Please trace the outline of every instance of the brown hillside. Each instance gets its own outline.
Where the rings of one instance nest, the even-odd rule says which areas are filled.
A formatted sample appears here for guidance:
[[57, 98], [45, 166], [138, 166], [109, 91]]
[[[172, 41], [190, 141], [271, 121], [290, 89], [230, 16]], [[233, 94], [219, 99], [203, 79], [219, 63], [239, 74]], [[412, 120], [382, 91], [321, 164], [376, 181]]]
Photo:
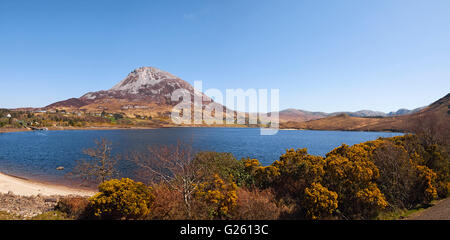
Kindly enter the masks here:
[[326, 117], [327, 117], [327, 113], [317, 112], [311, 112], [302, 110], [292, 109], [287, 109], [279, 112], [279, 116], [280, 122], [287, 122], [292, 121], [301, 122], [319, 119]]
[[282, 128], [309, 129], [314, 130], [341, 130], [364, 131], [398, 131], [403, 132], [414, 131], [417, 127], [425, 122], [430, 122], [430, 124], [443, 126], [448, 130], [450, 119], [450, 94], [447, 94], [446, 96], [433, 103], [419, 112], [408, 115], [397, 116], [393, 117], [380, 117], [374, 118], [352, 117], [345, 114], [304, 122], [294, 122], [292, 121], [280, 124]]

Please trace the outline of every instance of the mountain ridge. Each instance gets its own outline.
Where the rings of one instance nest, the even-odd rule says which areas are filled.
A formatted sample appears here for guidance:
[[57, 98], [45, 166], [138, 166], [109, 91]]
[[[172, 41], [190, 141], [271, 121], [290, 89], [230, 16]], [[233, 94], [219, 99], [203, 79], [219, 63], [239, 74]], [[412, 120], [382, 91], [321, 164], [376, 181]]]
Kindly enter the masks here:
[[411, 110], [405, 109], [403, 108], [396, 111], [392, 111], [388, 113], [386, 113], [379, 111], [365, 110], [361, 110], [354, 112], [350, 112], [346, 111], [338, 112], [327, 113], [323, 112], [313, 112], [300, 109], [296, 109], [292, 108], [285, 109], [279, 112], [280, 117], [280, 121], [284, 121], [285, 122], [290, 121], [294, 121], [301, 122], [319, 119], [344, 114], [354, 117], [381, 117], [398, 116], [410, 114], [417, 112], [425, 108], [426, 107], [422, 107]]
[[[214, 100], [202, 93], [195, 90], [190, 84], [178, 77], [170, 73], [154, 67], [141, 67], [132, 71], [122, 80], [108, 90], [102, 90], [94, 92], [89, 92], [78, 98], [72, 98], [51, 104], [43, 108], [44, 110], [61, 109], [72, 111], [101, 112], [106, 111], [114, 113], [123, 113], [131, 117], [138, 115], [152, 117], [156, 116], [160, 117], [169, 118], [174, 105], [180, 103], [177, 101], [171, 101], [172, 92], [180, 88], [188, 90], [192, 100], [194, 96], [201, 96], [204, 103], [210, 103]], [[369, 125], [381, 122], [388, 122], [394, 119], [398, 119], [402, 120], [404, 116], [408, 116], [423, 112], [430, 108], [430, 106], [418, 108], [412, 110], [404, 109], [400, 109], [394, 112], [387, 113], [369, 110], [362, 110], [354, 112], [337, 112], [331, 113], [319, 112], [315, 112], [291, 108], [279, 111], [279, 116], [282, 127], [287, 128], [324, 129], [328, 128], [333, 129], [363, 129]], [[376, 127], [373, 129], [389, 129], [386, 127]], [[397, 125], [394, 129], [400, 129]], [[225, 112], [226, 107], [222, 106]], [[436, 103], [443, 100], [439, 99]], [[443, 101], [449, 96], [447, 95]], [[236, 113], [234, 110], [232, 114]]]
[[347, 114], [342, 114], [319, 119], [301, 122], [297, 122], [291, 121], [280, 124], [281, 128], [305, 129], [314, 130], [335, 130], [358, 131], [388, 131], [413, 132], [417, 130], [420, 126], [427, 125], [434, 127], [440, 126], [445, 132], [444, 134], [448, 135], [448, 131], [450, 119], [450, 94], [447, 95], [416, 112], [404, 115], [374, 118], [362, 117], [354, 117]]
[[121, 81], [108, 90], [103, 90], [87, 93], [78, 98], [72, 98], [54, 103], [43, 108], [47, 110], [61, 108], [68, 110], [97, 111], [107, 110], [114, 112], [124, 112], [129, 115], [133, 115], [137, 113], [147, 115], [168, 115], [174, 105], [178, 104], [180, 101], [172, 101], [171, 97], [173, 92], [178, 89], [186, 89], [192, 98], [196, 96], [202, 97], [203, 101], [210, 103], [214, 101], [204, 94], [195, 90], [190, 84], [178, 77], [172, 74], [155, 67], [140, 67], [131, 72]]

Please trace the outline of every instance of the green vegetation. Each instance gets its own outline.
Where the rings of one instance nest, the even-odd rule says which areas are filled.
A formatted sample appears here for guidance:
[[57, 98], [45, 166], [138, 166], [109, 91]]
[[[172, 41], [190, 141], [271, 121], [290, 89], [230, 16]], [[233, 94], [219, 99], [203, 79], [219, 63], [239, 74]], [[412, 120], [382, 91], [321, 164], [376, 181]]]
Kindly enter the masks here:
[[16, 220], [20, 219], [18, 217], [3, 211], [0, 211], [0, 220]]
[[49, 212], [45, 212], [30, 219], [33, 220], [74, 220], [74, 218], [71, 218], [67, 216], [68, 215], [60, 211], [51, 211]]
[[[127, 114], [124, 112], [108, 112], [105, 110], [100, 109], [91, 112], [84, 110], [74, 110], [68, 111], [61, 109], [37, 111], [38, 110], [16, 110], [0, 109], [0, 128], [41, 128], [45, 127], [72, 128], [99, 127], [133, 127], [152, 128], [164, 126], [174, 126], [170, 117], [170, 112], [158, 113], [153, 113], [154, 116], [131, 113]], [[235, 127], [267, 127], [271, 124], [261, 124], [259, 121], [258, 124], [249, 124], [249, 119], [247, 115], [245, 119], [245, 124], [236, 124]], [[218, 125], [225, 125], [225, 116], [224, 118], [224, 122]], [[12, 117], [7, 117], [9, 113]]]
[[12, 128], [41, 127], [76, 127], [80, 128], [85, 127], [112, 127], [116, 126], [157, 127], [164, 124], [168, 124], [170, 119], [164, 119], [155, 117], [135, 115], [130, 117], [123, 113], [92, 112], [78, 111], [68, 112], [64, 110], [40, 111], [28, 111], [0, 109], [0, 128]]

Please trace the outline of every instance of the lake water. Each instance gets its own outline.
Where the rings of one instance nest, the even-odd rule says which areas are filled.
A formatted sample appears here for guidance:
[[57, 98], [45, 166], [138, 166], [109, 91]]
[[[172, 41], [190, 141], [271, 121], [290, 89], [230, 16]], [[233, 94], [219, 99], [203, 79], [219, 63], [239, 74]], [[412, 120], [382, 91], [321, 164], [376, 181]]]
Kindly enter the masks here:
[[[350, 145], [376, 139], [380, 137], [389, 137], [402, 135], [398, 133], [378, 132], [319, 131], [280, 130], [276, 135], [268, 136], [260, 136], [260, 129], [248, 128], [164, 128], [160, 129], [138, 130], [82, 130], [0, 133], [0, 172], [29, 178], [54, 182], [62, 182], [65, 174], [75, 165], [75, 161], [83, 158], [82, 149], [94, 147], [94, 140], [103, 137], [112, 142], [114, 153], [126, 154], [135, 151], [139, 151], [149, 145], [162, 144], [176, 144], [179, 140], [192, 143], [194, 150], [201, 151], [231, 152], [238, 159], [245, 157], [258, 158], [263, 165], [268, 165], [278, 158], [287, 148], [307, 148], [309, 153], [323, 156], [334, 148], [344, 143]], [[65, 168], [62, 172], [55, 169], [61, 165]], [[125, 171], [126, 165], [122, 165]]]

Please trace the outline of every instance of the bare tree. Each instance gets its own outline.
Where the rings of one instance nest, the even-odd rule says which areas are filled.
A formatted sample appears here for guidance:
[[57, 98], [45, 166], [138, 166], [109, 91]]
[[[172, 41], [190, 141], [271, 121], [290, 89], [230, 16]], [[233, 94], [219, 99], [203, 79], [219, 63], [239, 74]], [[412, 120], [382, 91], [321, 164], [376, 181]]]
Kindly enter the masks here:
[[440, 117], [435, 113], [431, 113], [429, 114], [421, 114], [419, 115], [408, 123], [410, 131], [414, 132], [422, 140], [423, 144], [428, 145], [437, 144], [447, 146], [449, 145], [450, 133], [450, 125], [448, 124], [449, 118], [448, 114]]
[[407, 151], [389, 141], [387, 141], [375, 150], [372, 156], [372, 160], [379, 170], [380, 172], [380, 176], [377, 180], [378, 185], [388, 201], [391, 207], [410, 208], [417, 204], [416, 199], [414, 199], [414, 189], [417, 178], [417, 171], [411, 162]]
[[192, 198], [196, 185], [202, 180], [198, 173], [200, 169], [192, 163], [194, 157], [194, 153], [191, 145], [179, 142], [175, 145], [161, 146], [149, 146], [147, 152], [133, 153], [128, 159], [135, 163], [138, 167], [138, 177], [149, 183], [159, 183], [161, 182], [168, 185], [172, 189], [178, 192], [182, 197], [186, 215], [189, 219], [192, 218]]
[[90, 158], [88, 159], [83, 159], [79, 161], [69, 176], [81, 179], [82, 183], [86, 184], [98, 184], [106, 181], [111, 179], [117, 175], [116, 165], [120, 157], [117, 155], [113, 157], [111, 152], [112, 148], [112, 144], [104, 138], [99, 139], [101, 140], [95, 140], [96, 148], [86, 149], [82, 152]]

